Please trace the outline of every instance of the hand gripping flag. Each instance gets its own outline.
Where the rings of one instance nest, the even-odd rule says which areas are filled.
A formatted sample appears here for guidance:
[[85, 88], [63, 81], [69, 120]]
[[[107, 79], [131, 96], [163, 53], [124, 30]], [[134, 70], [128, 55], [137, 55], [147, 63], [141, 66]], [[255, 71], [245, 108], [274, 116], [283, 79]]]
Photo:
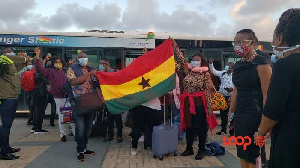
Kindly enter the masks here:
[[175, 73], [175, 66], [174, 53], [171, 41], [169, 39], [166, 40], [159, 46], [154, 50], [141, 56], [133, 61], [130, 65], [123, 69], [117, 72], [98, 72], [97, 75], [105, 102], [108, 109], [112, 114], [118, 114], [137, 106], [148, 101], [161, 96], [168, 92], [172, 91], [175, 87], [176, 78]]

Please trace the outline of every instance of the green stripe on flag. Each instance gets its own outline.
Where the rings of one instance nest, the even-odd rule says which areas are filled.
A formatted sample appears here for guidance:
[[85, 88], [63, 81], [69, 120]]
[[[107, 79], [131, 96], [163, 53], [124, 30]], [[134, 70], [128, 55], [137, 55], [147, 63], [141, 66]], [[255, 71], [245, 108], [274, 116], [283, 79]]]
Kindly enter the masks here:
[[168, 78], [160, 83], [154, 86], [150, 89], [133, 94], [127, 95], [123, 97], [106, 101], [106, 105], [108, 109], [109, 112], [113, 114], [118, 114], [124, 112], [148, 101], [161, 96], [171, 91], [175, 88], [176, 78], [175, 73]]

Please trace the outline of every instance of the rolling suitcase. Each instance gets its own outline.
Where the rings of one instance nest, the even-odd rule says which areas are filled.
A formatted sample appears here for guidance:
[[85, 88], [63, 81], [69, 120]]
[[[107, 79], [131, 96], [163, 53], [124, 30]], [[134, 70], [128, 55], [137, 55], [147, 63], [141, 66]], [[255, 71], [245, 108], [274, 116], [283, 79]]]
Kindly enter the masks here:
[[[164, 124], [158, 126], [154, 126], [153, 128], [152, 141], [152, 146], [153, 156], [154, 158], [159, 157], [159, 160], [163, 160], [163, 155], [170, 154], [174, 154], [172, 155], [177, 156], [178, 148], [178, 126], [172, 124], [172, 110], [171, 113], [171, 120], [169, 124], [166, 124], [166, 110], [164, 105]], [[165, 101], [165, 96], [164, 98], [164, 103]]]

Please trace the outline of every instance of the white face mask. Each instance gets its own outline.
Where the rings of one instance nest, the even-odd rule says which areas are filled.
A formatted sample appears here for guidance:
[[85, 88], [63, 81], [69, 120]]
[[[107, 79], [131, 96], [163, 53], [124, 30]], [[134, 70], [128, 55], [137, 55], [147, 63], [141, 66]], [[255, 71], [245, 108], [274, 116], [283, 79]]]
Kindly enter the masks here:
[[88, 58], [79, 58], [78, 60], [80, 65], [82, 66], [86, 66], [88, 62]]
[[[294, 50], [300, 48], [300, 45], [297, 45], [293, 47], [279, 47], [272, 45], [273, 51], [274, 54], [280, 58], [283, 58], [284, 57], [284, 53], [286, 53], [286, 52]], [[280, 49], [284, 49], [285, 50], [279, 51], [274, 48]]]
[[11, 56], [17, 55], [13, 52], [9, 52], [11, 53], [7, 53], [4, 55]]
[[191, 64], [193, 68], [198, 67], [200, 67], [201, 63], [201, 61], [191, 61]]
[[227, 64], [224, 69], [227, 73], [228, 72], [230, 68]]

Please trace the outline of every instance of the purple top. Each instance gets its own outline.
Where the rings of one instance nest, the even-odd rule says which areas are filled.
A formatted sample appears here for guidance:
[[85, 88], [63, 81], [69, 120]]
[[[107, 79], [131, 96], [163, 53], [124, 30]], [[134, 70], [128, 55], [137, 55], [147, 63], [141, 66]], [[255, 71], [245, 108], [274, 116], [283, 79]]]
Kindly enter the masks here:
[[44, 76], [49, 79], [49, 83], [51, 88], [51, 93], [54, 97], [55, 98], [64, 98], [64, 93], [62, 89], [64, 85], [65, 85], [67, 81], [67, 77], [63, 70], [52, 69], [44, 68], [42, 65], [42, 64], [38, 58], [36, 61], [36, 70]]

